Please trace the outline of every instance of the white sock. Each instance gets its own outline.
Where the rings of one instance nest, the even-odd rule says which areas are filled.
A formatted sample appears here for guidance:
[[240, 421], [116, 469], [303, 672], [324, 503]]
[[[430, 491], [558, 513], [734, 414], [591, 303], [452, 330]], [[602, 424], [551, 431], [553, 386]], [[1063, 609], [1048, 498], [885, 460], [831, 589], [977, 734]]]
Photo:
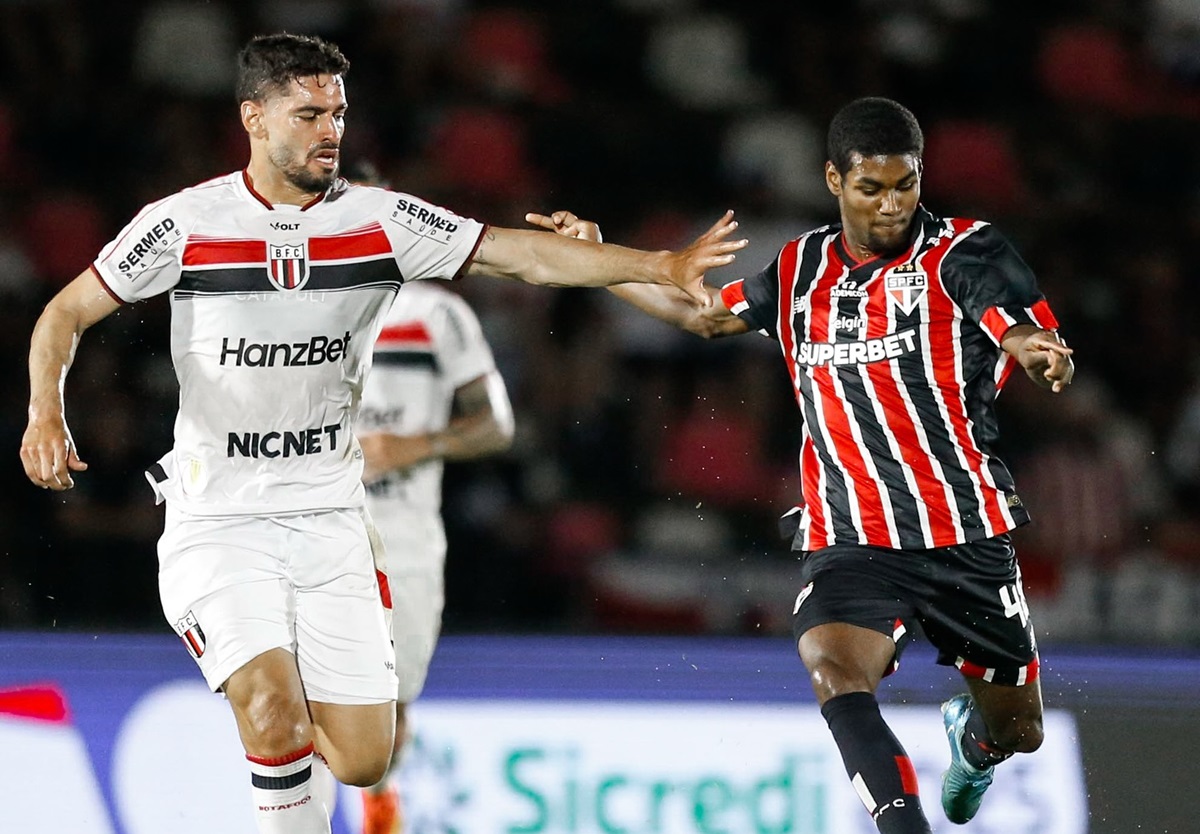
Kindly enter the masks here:
[[320, 753], [314, 751], [312, 761], [311, 792], [314, 797], [324, 804], [328, 816], [332, 819], [336, 805], [339, 784], [329, 768], [327, 762]]
[[331, 834], [330, 819], [322, 802], [313, 798], [311, 791], [313, 748], [311, 743], [305, 747], [288, 755], [275, 758], [265, 758], [247, 755], [252, 775], [252, 795], [255, 807], [255, 815], [259, 834]]

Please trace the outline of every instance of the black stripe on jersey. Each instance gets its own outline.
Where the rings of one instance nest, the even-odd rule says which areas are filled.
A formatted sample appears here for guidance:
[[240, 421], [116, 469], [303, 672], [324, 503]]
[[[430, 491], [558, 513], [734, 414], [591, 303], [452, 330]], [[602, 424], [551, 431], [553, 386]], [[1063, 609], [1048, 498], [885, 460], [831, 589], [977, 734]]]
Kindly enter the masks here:
[[853, 518], [848, 480], [842, 465], [831, 453], [821, 428], [823, 422], [816, 414], [812, 402], [821, 398], [813, 391], [814, 383], [808, 375], [801, 375], [800, 380], [802, 395], [800, 400], [804, 422], [808, 427], [820, 465], [825, 484], [826, 521], [830, 528], [829, 539], [840, 543], [859, 542], [859, 536], [851, 522]]
[[936, 394], [936, 389], [926, 376], [926, 358], [923, 350], [902, 356], [897, 359], [902, 384], [916, 411], [920, 426], [924, 431], [932, 457], [948, 464], [941, 467], [942, 478], [950, 486], [955, 508], [958, 512], [964, 533], [969, 537], [972, 529], [982, 529], [985, 523], [980, 514], [980, 495], [971, 478], [970, 468], [961, 463], [960, 450], [953, 437], [951, 425], [942, 412]]
[[[816, 404], [822, 400], [810, 375], [801, 372], [797, 377], [800, 390], [799, 402], [805, 424], [813, 443], [825, 484], [826, 522], [829, 528], [828, 536], [834, 542], [858, 542], [859, 536], [852, 523], [851, 497], [848, 476], [829, 446], [821, 427], [827, 422], [816, 413]], [[829, 241], [826, 234], [812, 233], [805, 238], [797, 253], [797, 274], [790, 311], [796, 350], [802, 342], [809, 340], [808, 321], [813, 312], [806, 307], [800, 312], [800, 300], [805, 298], [819, 276]], [[795, 362], [795, 356], [787, 357], [789, 363]]]
[[[310, 268], [310, 276], [300, 291], [333, 291], [360, 288], [371, 285], [399, 285], [404, 281], [394, 260], [388, 258], [361, 262], [320, 265], [314, 263]], [[179, 293], [209, 295], [281, 292], [268, 277], [267, 266], [221, 268], [200, 270], [184, 270], [175, 289]]]
[[864, 442], [858, 448], [873, 465], [883, 485], [881, 498], [892, 508], [900, 549], [925, 549], [928, 545], [920, 523], [920, 516], [916, 498], [909, 490], [902, 466], [892, 455], [867, 455], [868, 449], [891, 449], [889, 442], [875, 412], [874, 401], [868, 392], [865, 380], [866, 370], [859, 366], [844, 366], [834, 369], [843, 389], [846, 402], [850, 405], [853, 420], [861, 433]]
[[436, 372], [438, 368], [437, 358], [432, 352], [414, 351], [387, 351], [374, 351], [373, 360], [374, 365], [393, 367], [408, 367], [427, 368]]

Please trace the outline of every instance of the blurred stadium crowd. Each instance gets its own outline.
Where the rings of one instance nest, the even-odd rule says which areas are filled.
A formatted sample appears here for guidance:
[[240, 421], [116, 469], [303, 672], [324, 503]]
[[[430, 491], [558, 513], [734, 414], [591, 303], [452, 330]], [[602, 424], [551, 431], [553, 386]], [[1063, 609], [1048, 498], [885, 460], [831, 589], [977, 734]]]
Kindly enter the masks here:
[[[993, 219], [1033, 265], [1078, 357], [1076, 385], [1058, 400], [1017, 378], [1001, 397], [1005, 452], [1036, 523], [1018, 533], [1028, 593], [1045, 639], [1200, 644], [1200, 202], [1200, 4], [1193, 0], [849, 0], [839, 3], [736, 3], [731, 0], [597, 0], [588, 4], [451, 0], [170, 0], [100, 3], [77, 0], [9, 0], [0, 23], [0, 317], [5, 355], [0, 563], [0, 625], [11, 628], [161, 629], [155, 574], [160, 517], [141, 472], [168, 448], [176, 391], [167, 351], [165, 298], [127, 308], [94, 329], [68, 386], [68, 409], [87, 471], [69, 494], [46, 494], [25, 482], [17, 454], [27, 399], [25, 360], [31, 326], [42, 305], [146, 202], [245, 164], [245, 145], [231, 90], [236, 51], [249, 35], [278, 30], [321, 34], [338, 42], [351, 60], [346, 161], [371, 161], [393, 186], [494, 224], [521, 226], [524, 212], [569, 208], [600, 223], [607, 240], [649, 248], [678, 247], [731, 207], [753, 243], [735, 266], [710, 275], [713, 284], [761, 269], [784, 241], [835, 217], [821, 174], [825, 123], [839, 106], [857, 95], [886, 94], [910, 106], [927, 131], [924, 201], [935, 210]], [[480, 315], [517, 408], [518, 442], [506, 457], [447, 468], [446, 511], [450, 541], [446, 630], [786, 634], [797, 566], [775, 523], [797, 499], [798, 419], [778, 352], [765, 338], [709, 343], [659, 326], [600, 291], [539, 290], [483, 278], [458, 286]]]

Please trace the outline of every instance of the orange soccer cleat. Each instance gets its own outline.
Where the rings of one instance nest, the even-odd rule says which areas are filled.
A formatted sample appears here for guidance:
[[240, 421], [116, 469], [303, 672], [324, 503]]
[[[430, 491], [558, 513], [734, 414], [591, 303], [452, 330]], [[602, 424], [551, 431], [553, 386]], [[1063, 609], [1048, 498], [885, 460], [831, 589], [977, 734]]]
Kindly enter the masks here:
[[362, 834], [402, 834], [402, 816], [398, 791], [394, 785], [389, 785], [385, 791], [379, 793], [362, 791], [363, 805], [363, 823]]

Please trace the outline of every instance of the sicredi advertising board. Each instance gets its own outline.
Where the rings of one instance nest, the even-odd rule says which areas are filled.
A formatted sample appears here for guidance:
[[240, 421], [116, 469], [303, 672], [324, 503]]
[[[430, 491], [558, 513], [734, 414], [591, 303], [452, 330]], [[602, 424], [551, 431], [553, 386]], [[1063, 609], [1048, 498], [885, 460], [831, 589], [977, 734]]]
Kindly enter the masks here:
[[[568, 697], [545, 698], [546, 680], [530, 661], [502, 696], [488, 696], [486, 680], [464, 677], [454, 698], [446, 696], [445, 678], [411, 708], [416, 735], [402, 774], [410, 834], [824, 834], [870, 834], [875, 828], [848, 781], [815, 702], [803, 700], [587, 698], [587, 686]], [[84, 642], [37, 653], [24, 675], [8, 663], [0, 676], [0, 745], [11, 754], [0, 758], [0, 832], [83, 834], [253, 834], [248, 775], [227, 703], [208, 691], [177, 644], [144, 640], [113, 651]], [[1075, 724], [1069, 712], [1050, 710], [1043, 749], [1005, 764], [978, 817], [967, 826], [949, 826], [938, 808], [938, 780], [948, 756], [937, 705], [931, 703], [916, 706], [884, 705], [885, 715], [914, 760], [926, 808], [938, 834], [1080, 834], [1087, 830], [1084, 783]], [[343, 788], [335, 815], [334, 832], [357, 833], [360, 807], [356, 789]], [[697, 665], [718, 674], [724, 662], [715, 654]], [[553, 672], [565, 689], [577, 677], [566, 667]], [[636, 672], [640, 648], [625, 658]], [[650, 646], [647, 668], [662, 664]], [[513, 697], [519, 687], [530, 696]]]

